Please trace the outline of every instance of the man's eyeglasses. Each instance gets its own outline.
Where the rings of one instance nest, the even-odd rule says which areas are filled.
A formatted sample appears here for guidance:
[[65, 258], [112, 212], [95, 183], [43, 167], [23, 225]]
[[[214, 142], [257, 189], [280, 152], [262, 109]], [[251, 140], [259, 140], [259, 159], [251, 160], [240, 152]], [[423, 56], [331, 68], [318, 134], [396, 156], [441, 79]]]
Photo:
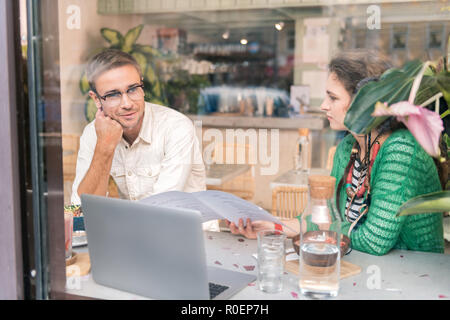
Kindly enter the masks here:
[[116, 107], [120, 105], [122, 101], [123, 95], [125, 92], [129, 98], [134, 101], [138, 101], [144, 97], [144, 84], [139, 84], [141, 85], [137, 85], [133, 86], [126, 90], [126, 92], [116, 91], [109, 93], [103, 96], [100, 96], [94, 89], [94, 91], [99, 98], [104, 101], [103, 105], [107, 107]]

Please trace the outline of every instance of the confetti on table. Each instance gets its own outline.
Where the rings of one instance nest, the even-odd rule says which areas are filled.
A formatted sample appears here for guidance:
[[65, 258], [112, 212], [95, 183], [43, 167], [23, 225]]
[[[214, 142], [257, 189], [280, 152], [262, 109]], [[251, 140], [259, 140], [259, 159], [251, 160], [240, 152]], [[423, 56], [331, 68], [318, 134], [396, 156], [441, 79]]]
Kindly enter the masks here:
[[401, 255], [400, 254], [400, 258], [403, 258], [405, 256]]
[[449, 298], [445, 295], [443, 295], [441, 294], [437, 297], [442, 298]]
[[255, 286], [256, 284], [254, 281], [253, 283], [249, 283], [248, 286]]
[[429, 277], [429, 275], [427, 274], [423, 274], [418, 277]]
[[209, 241], [210, 240], [213, 240], [213, 237], [212, 236], [208, 236]]
[[238, 264], [233, 264], [233, 266], [236, 266], [234, 267], [239, 268]]
[[298, 294], [295, 292], [291, 292], [291, 294], [294, 299], [298, 299]]
[[241, 238], [239, 238], [238, 241], [240, 242], [244, 242], [245, 240]]
[[356, 286], [356, 282], [353, 282], [353, 286]]
[[220, 265], [222, 265], [219, 261], [215, 261], [215, 264]]
[[254, 265], [249, 265], [247, 266], [243, 266], [246, 270], [247, 271], [253, 271], [255, 267]]

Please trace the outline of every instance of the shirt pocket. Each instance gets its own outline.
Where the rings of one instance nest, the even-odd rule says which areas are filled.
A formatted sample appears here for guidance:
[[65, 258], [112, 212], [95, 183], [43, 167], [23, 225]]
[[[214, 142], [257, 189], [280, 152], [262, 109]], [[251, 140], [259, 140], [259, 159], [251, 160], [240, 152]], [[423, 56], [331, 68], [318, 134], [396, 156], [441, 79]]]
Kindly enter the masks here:
[[110, 173], [110, 174], [113, 178], [117, 186], [120, 195], [121, 194], [128, 194], [128, 192], [126, 186], [126, 173], [125, 168], [121, 167], [112, 167]]
[[136, 168], [136, 173], [138, 177], [139, 189], [140, 198], [151, 195], [153, 192], [153, 186], [157, 181], [159, 177], [161, 167], [158, 163], [158, 165], [149, 165], [143, 166]]

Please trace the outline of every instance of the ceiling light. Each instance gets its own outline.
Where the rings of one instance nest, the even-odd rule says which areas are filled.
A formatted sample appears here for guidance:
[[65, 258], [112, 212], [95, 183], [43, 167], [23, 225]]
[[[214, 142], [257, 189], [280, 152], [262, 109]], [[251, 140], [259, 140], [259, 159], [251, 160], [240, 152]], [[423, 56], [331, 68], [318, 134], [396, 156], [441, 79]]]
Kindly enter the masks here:
[[240, 42], [242, 45], [246, 45], [248, 42], [249, 41], [245, 38], [242, 38], [240, 41]]
[[284, 27], [284, 22], [280, 22], [275, 24], [275, 28], [279, 31], [281, 31]]
[[222, 34], [222, 38], [226, 40], [230, 38], [229, 37], [230, 34], [228, 30], [226, 31]]

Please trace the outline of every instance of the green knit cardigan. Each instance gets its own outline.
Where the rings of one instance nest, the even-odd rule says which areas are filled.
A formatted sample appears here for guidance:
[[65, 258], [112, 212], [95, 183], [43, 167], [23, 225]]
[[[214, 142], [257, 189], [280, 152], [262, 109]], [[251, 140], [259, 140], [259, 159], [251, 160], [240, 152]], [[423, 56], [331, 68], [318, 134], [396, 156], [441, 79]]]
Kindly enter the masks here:
[[[436, 167], [433, 160], [417, 142], [408, 130], [402, 129], [392, 133], [381, 146], [372, 168], [371, 179], [371, 204], [364, 220], [358, 227], [353, 229], [350, 236], [352, 248], [361, 251], [375, 255], [384, 255], [392, 249], [404, 249], [443, 253], [444, 249], [443, 226], [443, 213], [433, 213], [396, 217], [397, 211], [402, 204], [413, 197], [441, 190], [441, 187]], [[336, 189], [350, 158], [351, 149], [355, 141], [354, 137], [349, 133], [338, 146], [334, 157], [331, 175], [336, 178]], [[340, 206], [339, 210], [342, 218], [342, 234], [347, 235], [351, 223], [345, 219], [345, 206], [347, 199], [344, 182], [340, 194]]]

